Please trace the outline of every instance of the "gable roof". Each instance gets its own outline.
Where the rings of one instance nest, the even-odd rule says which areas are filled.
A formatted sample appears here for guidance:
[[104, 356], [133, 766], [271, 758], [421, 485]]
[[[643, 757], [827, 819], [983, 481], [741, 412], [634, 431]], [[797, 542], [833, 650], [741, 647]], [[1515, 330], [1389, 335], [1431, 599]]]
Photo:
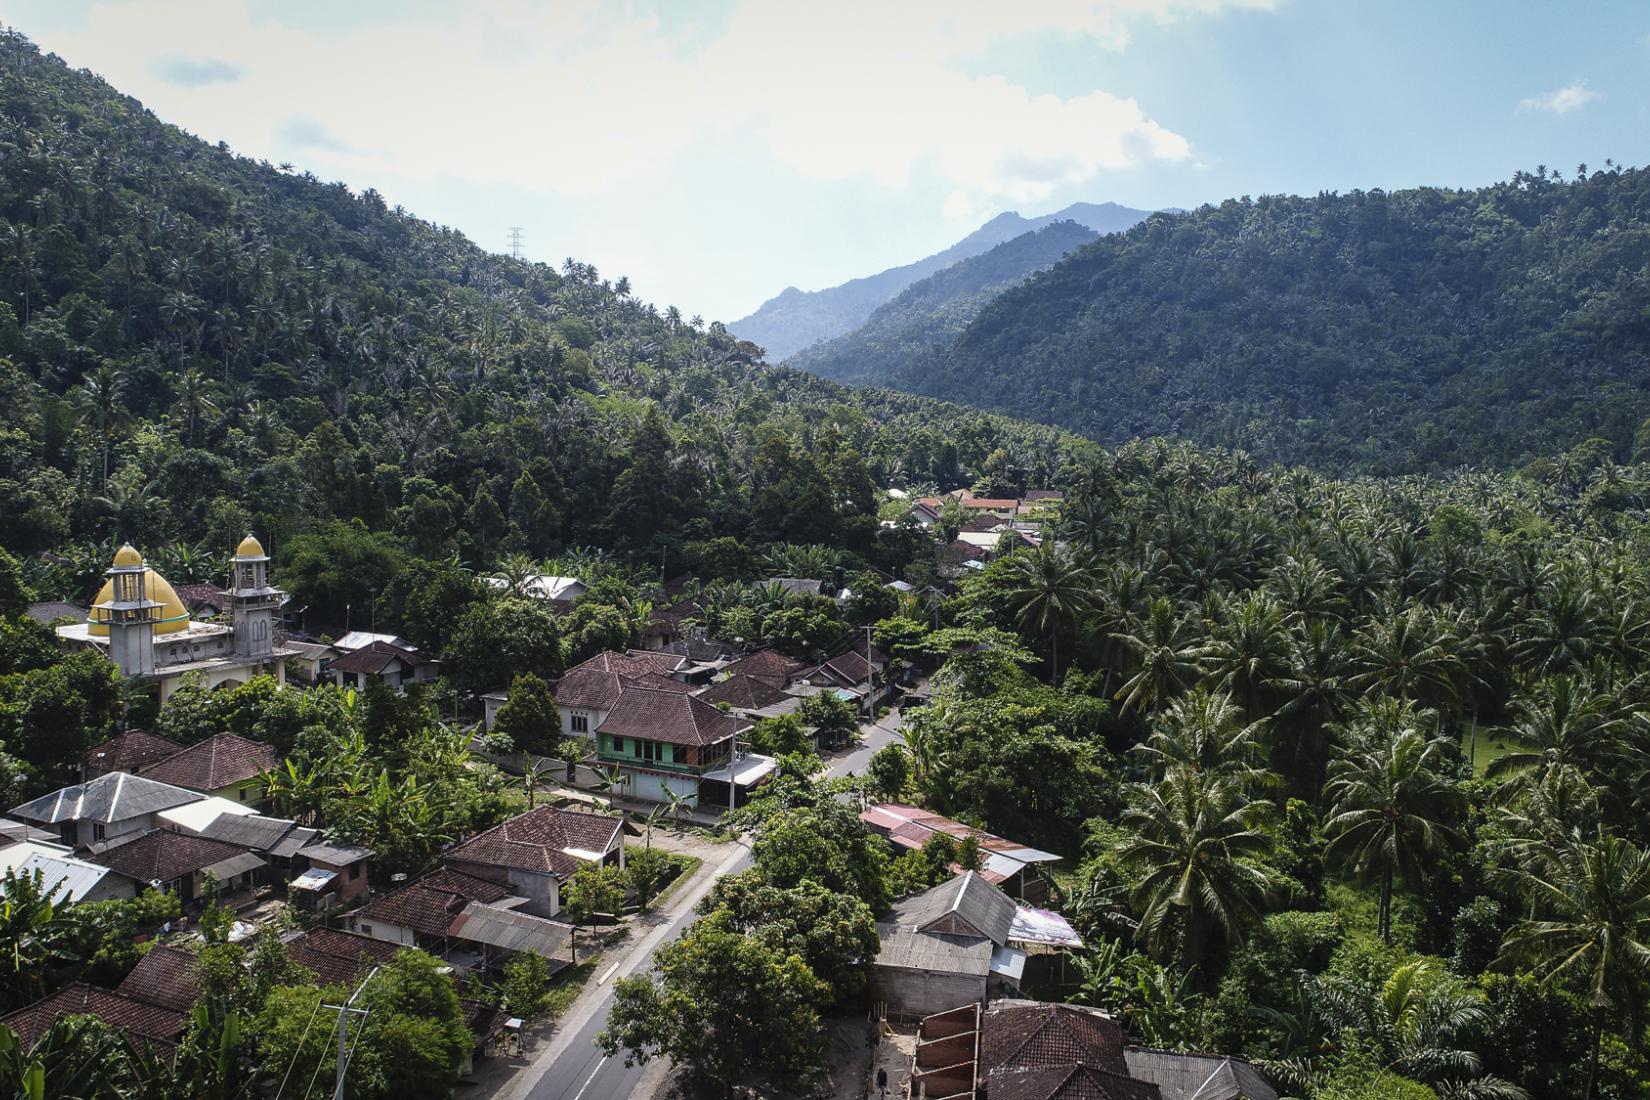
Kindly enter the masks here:
[[59, 839], [58, 834], [6, 818], [0, 817], [0, 841], [14, 843], [35, 840], [55, 843]]
[[353, 863], [370, 858], [375, 854], [373, 850], [358, 845], [322, 840], [316, 840], [295, 850], [295, 855], [332, 867], [346, 867]]
[[53, 994], [0, 1018], [0, 1023], [17, 1032], [24, 1049], [30, 1048], [46, 1032], [59, 1017], [67, 1015], [92, 1015], [114, 1028], [136, 1039], [150, 1043], [164, 1057], [170, 1058], [185, 1027], [186, 1019], [183, 1013], [102, 989], [77, 980]]
[[231, 599], [228, 592], [218, 585], [212, 583], [181, 584], [173, 588], [178, 597], [191, 612], [198, 613], [203, 608], [210, 608], [217, 612], [224, 612], [230, 607]]
[[735, 710], [757, 710], [790, 698], [785, 692], [768, 681], [752, 676], [739, 674], [720, 681], [699, 692], [697, 697], [712, 704], [726, 703]]
[[980, 830], [928, 810], [898, 803], [873, 804], [859, 815], [871, 829], [902, 848], [919, 849], [935, 832], [942, 832], [959, 841], [969, 836], [977, 837], [984, 861], [980, 877], [993, 884], [1005, 881], [1031, 863], [1056, 862], [1060, 857]]
[[[154, 830], [138, 838], [108, 849], [91, 857], [91, 861], [110, 868], [141, 883], [168, 882], [195, 872], [210, 870], [234, 861], [235, 869], [232, 874], [263, 865], [263, 861], [243, 848], [205, 837], [165, 830]], [[256, 862], [248, 865], [247, 858]]]
[[409, 651], [417, 648], [409, 641], [396, 635], [357, 631], [351, 631], [333, 642], [332, 647], [341, 652], [352, 652], [377, 641], [386, 642]]
[[42, 889], [48, 892], [59, 891], [56, 901], [80, 901], [116, 872], [109, 868], [74, 856], [71, 849], [63, 845], [27, 839], [0, 849], [0, 876], [9, 870], [18, 877], [40, 875]]
[[554, 700], [558, 706], [603, 710], [611, 709], [623, 689], [623, 679], [616, 673], [581, 666], [565, 674], [558, 682], [552, 692]]
[[324, 984], [352, 984], [371, 966], [389, 961], [395, 954], [404, 949], [402, 945], [351, 932], [325, 928], [315, 928], [286, 941], [285, 946], [291, 960], [314, 973]]
[[189, 1012], [200, 995], [200, 962], [197, 955], [189, 950], [156, 943], [140, 960], [115, 989], [118, 994], [183, 1013]]
[[1252, 1065], [1229, 1056], [1191, 1052], [1176, 1052], [1151, 1049], [1128, 1049], [1123, 1053], [1126, 1063], [1133, 1077], [1156, 1084], [1164, 1100], [1277, 1100], [1279, 1094]]
[[65, 822], [89, 821], [107, 824], [131, 819], [199, 800], [200, 794], [175, 786], [117, 770], [84, 783], [66, 787], [14, 808], [9, 812], [25, 820], [53, 824]]
[[599, 653], [568, 670], [568, 675], [581, 670], [594, 670], [599, 672], [616, 674], [624, 678], [633, 679], [650, 674], [662, 674], [674, 670], [680, 660], [673, 655], [659, 654], [648, 651], [634, 651], [626, 654], [608, 650]]
[[973, 871], [967, 871], [947, 881], [896, 903], [893, 907], [893, 923], [920, 931], [928, 931], [948, 917], [958, 918], [983, 937], [1000, 946], [1007, 943], [1016, 908], [1015, 903], [998, 888]]
[[509, 895], [509, 888], [499, 881], [448, 868], [441, 868], [389, 893], [376, 897], [356, 912], [360, 920], [379, 921], [430, 936], [445, 936], [456, 916], [473, 900], [491, 904]]
[[731, 738], [748, 724], [725, 714], [700, 697], [676, 692], [636, 687], [625, 690], [598, 729], [600, 733], [687, 745], [711, 745]]
[[201, 835], [280, 858], [288, 858], [320, 838], [320, 830], [296, 825], [294, 820], [252, 815], [222, 814], [199, 831]]
[[1020, 501], [1016, 498], [993, 498], [971, 497], [962, 500], [961, 502], [965, 508], [980, 510], [1012, 511], [1018, 508]]
[[568, 810], [553, 806], [543, 806], [504, 822], [448, 850], [444, 855], [445, 860], [524, 870], [564, 877], [571, 876], [583, 863], [600, 859], [620, 841], [623, 819], [606, 815]]
[[84, 622], [88, 615], [88, 609], [67, 602], [57, 601], [40, 601], [28, 605], [25, 612], [30, 619], [44, 625], [49, 625], [58, 620], [66, 618]]
[[745, 675], [769, 682], [774, 686], [782, 688], [789, 680], [793, 672], [800, 667], [800, 663], [772, 649], [762, 649], [731, 663], [726, 670], [729, 675]]
[[103, 773], [122, 771], [136, 773], [147, 767], [181, 751], [183, 746], [168, 739], [141, 729], [132, 729], [123, 732], [87, 750], [84, 761], [88, 770]]
[[844, 687], [851, 687], [868, 682], [872, 667], [864, 656], [853, 650], [847, 650], [814, 667], [794, 673], [793, 680], [814, 682], [824, 678]]
[[231, 732], [223, 732], [181, 750], [143, 769], [140, 774], [148, 778], [203, 792], [217, 790], [258, 776], [275, 768], [278, 758], [273, 746], [245, 738]]
[[379, 674], [394, 661], [398, 661], [411, 669], [430, 662], [418, 653], [384, 641], [374, 641], [369, 644], [330, 661], [327, 667], [327, 672], [374, 675]]

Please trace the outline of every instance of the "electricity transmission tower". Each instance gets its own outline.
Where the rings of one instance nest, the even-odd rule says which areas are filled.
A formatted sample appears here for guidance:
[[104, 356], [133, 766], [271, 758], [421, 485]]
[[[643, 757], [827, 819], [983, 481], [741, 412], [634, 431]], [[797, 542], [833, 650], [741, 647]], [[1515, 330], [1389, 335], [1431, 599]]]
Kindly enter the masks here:
[[520, 248], [523, 235], [523, 229], [519, 226], [508, 226], [512, 257], [519, 260], [521, 256]]

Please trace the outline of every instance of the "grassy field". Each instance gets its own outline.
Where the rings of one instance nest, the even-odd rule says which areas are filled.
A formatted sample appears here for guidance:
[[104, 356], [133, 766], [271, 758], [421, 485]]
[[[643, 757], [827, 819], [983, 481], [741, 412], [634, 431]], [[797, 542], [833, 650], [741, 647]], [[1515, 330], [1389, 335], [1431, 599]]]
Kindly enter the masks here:
[[1504, 728], [1480, 727], [1477, 732], [1476, 747], [1474, 751], [1470, 732], [1463, 737], [1463, 750], [1472, 750], [1472, 763], [1475, 776], [1482, 776], [1491, 763], [1510, 752], [1520, 751], [1529, 747], [1526, 743], [1513, 736]]
[[597, 954], [559, 972], [552, 977], [546, 997], [544, 1010], [540, 1018], [545, 1021], [554, 1021], [566, 1012], [581, 991], [600, 960], [602, 955]]

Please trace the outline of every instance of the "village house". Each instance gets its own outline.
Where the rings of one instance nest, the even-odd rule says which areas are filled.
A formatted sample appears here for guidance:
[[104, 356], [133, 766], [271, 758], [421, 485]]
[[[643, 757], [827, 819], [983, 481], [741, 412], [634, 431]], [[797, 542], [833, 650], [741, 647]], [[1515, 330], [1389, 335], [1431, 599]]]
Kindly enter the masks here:
[[613, 863], [623, 867], [624, 821], [622, 817], [543, 806], [506, 821], [450, 848], [442, 855], [445, 866], [482, 878], [503, 871], [513, 893], [526, 899], [520, 911], [546, 918], [556, 916], [560, 910], [560, 886], [583, 865]]
[[776, 688], [784, 689], [790, 681], [794, 672], [802, 667], [802, 663], [771, 649], [761, 649], [733, 662], [724, 669], [724, 678], [747, 676], [767, 683]]
[[1107, 1014], [1094, 1008], [1014, 999], [985, 1004], [967, 1004], [925, 1017], [919, 1025], [910, 1086], [912, 1095], [937, 1100], [1068, 1100], [1083, 1098], [1114, 1100], [1277, 1100], [1279, 1094], [1251, 1065], [1225, 1056], [1128, 1048], [1121, 1026]]
[[749, 728], [749, 723], [725, 713], [701, 698], [675, 691], [635, 687], [625, 689], [597, 731], [597, 759], [600, 765], [617, 769], [628, 796], [649, 801], [668, 801], [676, 797], [692, 808], [701, 804], [728, 807], [773, 776], [776, 763], [769, 757], [736, 751], [737, 734]]
[[930, 837], [937, 833], [944, 833], [959, 842], [971, 836], [977, 839], [984, 862], [979, 873], [985, 881], [1001, 888], [1012, 897], [1035, 901], [1048, 897], [1048, 882], [1037, 870], [1038, 866], [1058, 862], [1059, 856], [1010, 841], [921, 808], [895, 803], [869, 805], [860, 817], [872, 831], [886, 838], [896, 847], [907, 850], [921, 849]]
[[147, 1045], [157, 1057], [170, 1063], [189, 1020], [185, 1013], [154, 1004], [117, 992], [99, 988], [83, 981], [77, 981], [38, 1001], [0, 1018], [0, 1025], [15, 1032], [23, 1049], [28, 1050], [63, 1016], [92, 1016], [124, 1035], [140, 1048]]
[[375, 853], [371, 849], [351, 844], [323, 841], [313, 842], [297, 849], [292, 855], [293, 869], [302, 871], [289, 885], [312, 905], [338, 905], [350, 902], [366, 893], [369, 886], [367, 870], [369, 862]]
[[318, 842], [321, 834], [318, 829], [298, 825], [294, 820], [229, 812], [217, 813], [200, 822], [181, 825], [175, 822], [175, 811], [162, 814], [169, 826], [244, 848], [263, 857], [269, 865], [256, 875], [256, 881], [284, 883], [293, 877], [298, 852]]
[[30, 839], [10, 844], [0, 850], [0, 875], [12, 874], [19, 878], [39, 875], [43, 891], [54, 895], [57, 902], [92, 902], [136, 897], [138, 884], [134, 880], [107, 867], [77, 857], [68, 846]]
[[[1018, 989], [1026, 971], [1027, 951], [1017, 935], [1033, 923], [1017, 921], [1018, 905], [1000, 890], [971, 870], [899, 902], [877, 922], [881, 945], [872, 974], [878, 998], [894, 1016], [921, 1016]], [[1057, 938], [1062, 946], [1081, 946], [1081, 941], [1059, 915], [1038, 910], [1035, 932], [1042, 944]]]
[[266, 801], [264, 777], [277, 766], [277, 756], [273, 746], [225, 732], [177, 751], [141, 768], [138, 774], [147, 778], [248, 806], [260, 805]]
[[132, 729], [123, 732], [87, 750], [83, 763], [83, 777], [89, 780], [111, 772], [123, 771], [136, 774], [148, 765], [156, 763], [182, 750], [182, 745], [141, 729]]
[[65, 647], [97, 650], [114, 662], [123, 678], [136, 678], [155, 685], [163, 702], [189, 674], [198, 675], [207, 688], [244, 683], [255, 675], [268, 674], [285, 683], [285, 659], [293, 654], [276, 642], [276, 616], [288, 596], [269, 584], [269, 559], [258, 540], [249, 534], [237, 547], [231, 565], [227, 621], [197, 622], [175, 589], [128, 544], [118, 550], [86, 620], [57, 627], [55, 633]]
[[161, 811], [201, 800], [199, 793], [124, 772], [111, 772], [82, 783], [60, 789], [12, 809], [10, 813], [24, 821], [57, 828], [61, 841], [77, 848], [89, 848], [148, 831], [159, 824], [156, 818]]
[[368, 679], [375, 679], [398, 692], [404, 692], [407, 685], [432, 681], [438, 677], [439, 662], [423, 656], [413, 649], [405, 648], [386, 641], [377, 640], [331, 660], [326, 663], [326, 674], [339, 686], [365, 690]]
[[252, 873], [266, 864], [262, 858], [237, 846], [203, 837], [162, 829], [158, 829], [91, 855], [90, 861], [110, 868], [136, 882], [177, 895], [185, 905], [206, 899], [208, 875], [215, 878], [217, 895], [237, 893], [252, 886]]

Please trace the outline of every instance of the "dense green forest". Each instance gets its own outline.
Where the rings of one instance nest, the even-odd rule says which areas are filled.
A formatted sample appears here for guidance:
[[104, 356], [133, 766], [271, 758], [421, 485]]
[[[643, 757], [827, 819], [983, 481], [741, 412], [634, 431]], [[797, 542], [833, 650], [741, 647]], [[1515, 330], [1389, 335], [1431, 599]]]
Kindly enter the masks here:
[[991, 302], [948, 349], [912, 359], [877, 381], [1064, 426], [1109, 444], [1137, 436], [1175, 435], [1320, 469], [1380, 474], [1519, 464], [1595, 436], [1611, 440], [1617, 459], [1627, 459], [1650, 405], [1645, 386], [1650, 358], [1650, 173], [1608, 166], [1563, 179], [1544, 167], [1479, 190], [1418, 189], [1236, 199], [1144, 223], [1127, 233], [1105, 237]]
[[1095, 239], [1099, 235], [1074, 221], [1063, 221], [1006, 242], [981, 255], [964, 259], [920, 281], [877, 309], [863, 325], [844, 335], [799, 351], [787, 359], [785, 364], [843, 382], [879, 381], [894, 376], [906, 361], [950, 345], [990, 300], [1033, 273], [1045, 269], [1071, 251]]
[[73, 72], [14, 35], [0, 52], [0, 266], [5, 292], [0, 311], [0, 447], [0, 543], [23, 554], [112, 538], [220, 547], [254, 525], [281, 546], [298, 529], [335, 518], [413, 537], [421, 551], [482, 563], [503, 548], [540, 555], [583, 543], [658, 556], [707, 533], [874, 548], [872, 486], [886, 478], [967, 484], [989, 457], [1044, 482], [1078, 443], [1067, 435], [902, 395], [845, 390], [796, 371], [768, 368], [720, 327], [642, 302], [627, 283], [570, 259], [560, 271], [487, 254], [459, 235], [347, 188], [211, 147], [166, 124], [89, 73]]

